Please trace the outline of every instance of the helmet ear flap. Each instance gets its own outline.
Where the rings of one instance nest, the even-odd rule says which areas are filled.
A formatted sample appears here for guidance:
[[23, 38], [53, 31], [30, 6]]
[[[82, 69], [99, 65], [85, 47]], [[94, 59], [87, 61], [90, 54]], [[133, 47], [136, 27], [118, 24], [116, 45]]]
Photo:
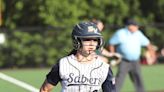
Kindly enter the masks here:
[[75, 50], [76, 50], [80, 49], [81, 45], [81, 42], [79, 38], [75, 36], [72, 37], [73, 41], [72, 39], [73, 43], [73, 46]]
[[96, 49], [101, 49], [99, 48], [103, 47], [104, 43], [104, 40], [101, 36], [98, 41], [98, 44]]
[[103, 47], [105, 43], [103, 38], [101, 37], [100, 41], [101, 39], [100, 43], [100, 47]]

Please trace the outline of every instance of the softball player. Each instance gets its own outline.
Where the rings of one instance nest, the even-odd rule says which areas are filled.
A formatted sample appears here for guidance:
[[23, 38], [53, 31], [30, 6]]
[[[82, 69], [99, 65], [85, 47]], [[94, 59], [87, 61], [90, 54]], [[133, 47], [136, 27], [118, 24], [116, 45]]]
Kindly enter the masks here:
[[56, 86], [58, 82], [61, 82], [61, 86], [62, 86], [61, 92], [101, 92], [99, 91], [106, 92], [115, 92], [115, 82], [113, 76], [112, 71], [107, 63], [103, 62], [99, 57], [99, 56], [95, 54], [95, 50], [100, 49], [103, 45], [103, 41], [102, 36], [99, 31], [95, 24], [90, 22], [82, 22], [74, 26], [72, 33], [72, 37], [74, 50], [68, 56], [61, 58], [57, 64], [53, 66], [51, 70], [47, 75], [45, 81], [41, 87], [39, 92], [50, 92], [54, 86]]

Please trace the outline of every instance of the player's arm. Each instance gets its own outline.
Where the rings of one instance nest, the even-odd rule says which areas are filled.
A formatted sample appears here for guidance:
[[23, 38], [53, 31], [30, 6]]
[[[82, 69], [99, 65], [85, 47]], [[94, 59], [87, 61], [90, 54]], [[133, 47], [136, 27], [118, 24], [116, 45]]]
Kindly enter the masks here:
[[110, 67], [108, 73], [108, 74], [106, 79], [102, 85], [102, 88], [103, 92], [116, 92], [115, 84], [115, 80], [113, 76], [113, 73]]
[[52, 90], [54, 86], [51, 84], [47, 82], [49, 81], [45, 80], [40, 89], [40, 92], [51, 92], [51, 90]]
[[115, 53], [115, 46], [114, 45], [110, 45], [109, 44], [108, 49], [111, 53]]
[[104, 48], [102, 51], [102, 54], [107, 57], [116, 57], [117, 59], [121, 59], [123, 57], [118, 53], [116, 53], [113, 46], [111, 46], [111, 52], [110, 52]]
[[57, 65], [54, 65], [50, 72], [48, 73], [45, 80], [40, 89], [40, 92], [51, 92], [51, 91], [55, 85], [57, 85], [60, 80], [61, 82], [61, 79], [59, 75], [59, 63], [55, 64]]
[[110, 52], [104, 48], [102, 50], [102, 55], [106, 56], [107, 57], [112, 57], [113, 55], [114, 54]]

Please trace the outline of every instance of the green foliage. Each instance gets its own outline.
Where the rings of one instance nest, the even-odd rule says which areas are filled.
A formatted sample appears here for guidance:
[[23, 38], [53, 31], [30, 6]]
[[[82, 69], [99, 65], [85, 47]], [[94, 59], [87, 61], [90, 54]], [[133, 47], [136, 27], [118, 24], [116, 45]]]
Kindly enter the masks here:
[[[159, 23], [164, 22], [164, 1], [162, 0], [61, 0], [17, 0], [0, 0], [2, 3], [2, 7], [0, 7], [0, 10], [2, 10], [2, 27], [7, 29], [9, 31], [6, 32], [7, 38], [6, 44], [1, 47], [2, 52], [0, 52], [0, 66], [8, 67], [12, 67], [33, 66], [49, 66], [57, 62], [58, 59], [63, 56], [68, 54], [72, 47], [71, 39], [70, 35], [72, 30], [73, 25], [80, 21], [89, 20], [92, 18], [96, 18], [102, 20], [104, 23], [106, 28], [103, 34], [105, 41], [107, 41], [118, 27], [123, 26], [123, 18], [128, 16], [133, 17], [138, 21], [143, 28], [143, 32], [151, 39], [153, 43], [161, 48], [163, 45], [164, 40], [163, 33], [163, 28], [154, 26], [155, 23]], [[27, 32], [29, 31], [28, 27], [38, 27], [39, 25], [40, 29], [32, 29], [32, 32]], [[114, 25], [117, 27], [112, 28], [110, 27]], [[53, 29], [43, 29], [49, 27]], [[20, 29], [25, 27], [28, 29]]]
[[62, 2], [59, 0], [47, 0], [43, 3], [45, 3], [44, 7], [41, 7], [40, 9], [41, 13], [40, 11], [40, 16], [44, 19], [45, 23], [53, 26], [63, 27], [70, 26], [74, 24], [78, 21], [79, 16], [83, 16], [86, 12], [85, 13], [85, 8], [83, 7], [88, 7], [85, 4], [85, 2], [81, 3], [81, 1], [77, 0], [62, 0]]

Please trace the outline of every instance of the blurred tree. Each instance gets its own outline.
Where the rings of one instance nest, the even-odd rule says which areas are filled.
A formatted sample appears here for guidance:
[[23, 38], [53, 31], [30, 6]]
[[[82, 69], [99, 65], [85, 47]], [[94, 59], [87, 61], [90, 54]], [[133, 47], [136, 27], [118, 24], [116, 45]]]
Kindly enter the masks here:
[[85, 15], [87, 13], [86, 10], [88, 7], [88, 6], [85, 0], [84, 1], [74, 0], [62, 0], [62, 2], [59, 0], [48, 0], [44, 1], [44, 3], [45, 5], [39, 8], [41, 12], [40, 13], [40, 17], [42, 17], [43, 18], [45, 23], [49, 25], [61, 27], [67, 27], [72, 26], [72, 25], [77, 23], [78, 22], [80, 17]]
[[72, 48], [70, 35], [72, 30], [73, 25], [80, 21], [89, 20], [93, 18], [99, 19], [103, 21], [105, 25], [105, 31], [103, 33], [105, 40], [109, 39], [112, 34], [115, 30], [123, 25], [123, 21], [122, 21], [124, 17], [133, 17], [140, 23], [142, 31], [154, 42], [152, 43], [162, 48], [164, 42], [163, 31], [164, 27], [160, 27], [155, 24], [164, 22], [164, 0], [104, 0], [47, 0], [0, 0], [2, 6], [1, 10], [2, 14], [2, 27], [7, 29], [8, 31], [0, 31], [5, 33], [7, 36], [7, 44], [0, 48], [4, 48], [0, 54], [1, 58], [0, 59], [0, 65], [8, 66], [6, 65], [14, 66], [18, 66], [20, 67], [25, 65], [42, 66], [52, 65], [60, 57], [67, 54]]

